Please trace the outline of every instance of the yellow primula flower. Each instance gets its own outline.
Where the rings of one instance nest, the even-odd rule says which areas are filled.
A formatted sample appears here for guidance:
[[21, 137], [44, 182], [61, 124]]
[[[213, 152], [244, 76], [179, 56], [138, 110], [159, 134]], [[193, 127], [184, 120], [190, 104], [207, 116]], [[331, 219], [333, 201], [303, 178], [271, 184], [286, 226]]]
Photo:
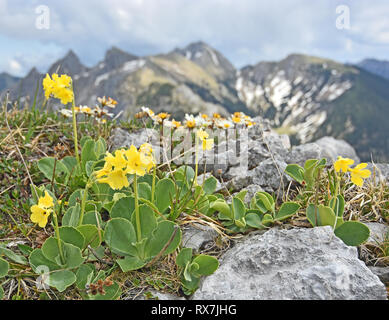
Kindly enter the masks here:
[[117, 169], [107, 173], [105, 178], [102, 178], [98, 179], [99, 184], [100, 183], [107, 183], [114, 190], [118, 190], [129, 186], [129, 182], [127, 176], [126, 177], [126, 172], [121, 169]]
[[201, 129], [199, 130], [198, 130], [196, 134], [198, 138], [203, 141], [205, 139], [209, 137], [208, 133]]
[[202, 149], [205, 150], [211, 150], [213, 146], [214, 140], [212, 139], [206, 139], [202, 140]]
[[44, 196], [39, 198], [38, 203], [39, 204], [31, 206], [31, 214], [30, 218], [33, 223], [38, 223], [39, 227], [44, 228], [48, 222], [48, 218], [51, 212], [54, 205], [53, 198], [49, 195], [47, 191], [46, 191]]
[[362, 163], [353, 168], [349, 168], [348, 170], [350, 171], [351, 175], [351, 181], [356, 185], [360, 187], [362, 187], [364, 182], [363, 178], [364, 179], [368, 178], [371, 174], [371, 171], [367, 169], [363, 169], [367, 167], [367, 163]]
[[53, 74], [51, 79], [47, 73], [42, 83], [45, 93], [46, 100], [51, 96], [60, 100], [62, 104], [66, 105], [68, 103], [74, 100], [74, 94], [72, 88], [72, 80], [70, 76], [64, 75], [58, 76], [58, 74]]
[[344, 173], [348, 171], [350, 165], [354, 164], [354, 160], [348, 158], [344, 158], [340, 156], [338, 156], [338, 159], [334, 164], [335, 171], [338, 172], [343, 171]]

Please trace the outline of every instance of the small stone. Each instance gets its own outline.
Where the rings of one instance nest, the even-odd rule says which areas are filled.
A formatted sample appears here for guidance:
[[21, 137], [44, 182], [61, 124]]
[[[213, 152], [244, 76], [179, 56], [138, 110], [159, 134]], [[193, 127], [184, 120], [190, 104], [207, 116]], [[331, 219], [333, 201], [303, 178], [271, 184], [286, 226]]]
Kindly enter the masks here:
[[192, 223], [194, 224], [187, 225], [183, 228], [182, 233], [182, 243], [183, 247], [187, 247], [199, 251], [206, 243], [214, 241], [218, 234], [212, 227], [197, 223]]
[[376, 222], [368, 222], [364, 224], [370, 229], [370, 236], [367, 241], [367, 243], [370, 243], [375, 244], [384, 242], [385, 238], [389, 240], [389, 226], [385, 224]]

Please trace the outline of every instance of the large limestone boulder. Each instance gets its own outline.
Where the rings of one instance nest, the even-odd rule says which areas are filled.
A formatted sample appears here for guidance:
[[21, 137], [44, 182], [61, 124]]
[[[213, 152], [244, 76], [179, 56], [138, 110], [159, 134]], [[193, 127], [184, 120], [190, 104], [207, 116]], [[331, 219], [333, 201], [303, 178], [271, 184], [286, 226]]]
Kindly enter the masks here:
[[222, 257], [219, 269], [212, 275], [204, 279], [199, 289], [195, 293], [192, 299], [199, 300], [229, 300], [238, 299], [249, 300], [256, 299], [260, 300], [279, 299], [327, 299], [331, 300], [344, 299], [386, 299], [386, 291], [385, 287], [378, 277], [372, 273], [358, 257], [357, 249], [346, 245], [334, 235], [330, 226], [316, 228], [283, 230], [274, 228], [262, 235], [249, 236], [239, 242]]

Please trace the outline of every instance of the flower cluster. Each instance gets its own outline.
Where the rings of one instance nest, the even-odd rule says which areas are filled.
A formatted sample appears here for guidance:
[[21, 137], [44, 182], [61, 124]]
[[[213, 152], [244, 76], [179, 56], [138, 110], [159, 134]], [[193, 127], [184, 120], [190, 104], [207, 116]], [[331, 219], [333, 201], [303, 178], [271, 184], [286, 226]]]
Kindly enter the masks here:
[[336, 172], [340, 172], [341, 171], [345, 173], [350, 171], [351, 177], [351, 181], [356, 185], [360, 187], [362, 187], [364, 182], [363, 178], [364, 179], [368, 178], [371, 174], [371, 170], [365, 169], [367, 167], [367, 163], [361, 163], [354, 167], [355, 168], [350, 168], [350, 166], [354, 164], [354, 160], [348, 158], [344, 158], [340, 156], [339, 156], [337, 161], [334, 163], [334, 167]]
[[47, 191], [46, 191], [43, 197], [40, 197], [37, 205], [33, 205], [30, 209], [32, 213], [30, 217], [31, 221], [35, 223], [38, 223], [39, 227], [44, 228], [48, 222], [48, 218], [53, 210], [54, 205], [53, 198], [49, 195]]
[[59, 76], [55, 73], [52, 74], [52, 78], [47, 74], [43, 81], [43, 88], [45, 92], [45, 98], [47, 99], [52, 96], [60, 100], [62, 104], [66, 105], [74, 100], [74, 95], [72, 87], [72, 80], [70, 76], [64, 75]]
[[[114, 113], [110, 113], [103, 107], [108, 107], [112, 109], [116, 107], [117, 103], [118, 102], [110, 97], [106, 98], [105, 96], [102, 98], [98, 97], [97, 99], [100, 104], [100, 107], [99, 105], [95, 105], [93, 109], [87, 106], [83, 106], [75, 107], [75, 110], [76, 114], [84, 114], [84, 115], [93, 117], [97, 122], [101, 123], [105, 123], [106, 119], [103, 118], [106, 117], [112, 118]], [[68, 118], [72, 117], [72, 111], [67, 109], [61, 109], [60, 112], [64, 117]]]
[[100, 170], [96, 172], [96, 178], [99, 183], [107, 183], [113, 190], [121, 189], [129, 186], [129, 182], [127, 178], [127, 174], [135, 174], [138, 176], [143, 176], [151, 170], [155, 165], [155, 161], [152, 154], [153, 150], [150, 144], [146, 143], [140, 146], [139, 151], [133, 144], [129, 149], [125, 150], [124, 149], [116, 150], [114, 157], [111, 153], [107, 152], [105, 159], [104, 157], [105, 162], [104, 167]]
[[156, 115], [150, 108], [142, 107], [142, 111], [137, 114], [136, 118], [150, 117], [156, 124], [162, 124], [168, 127], [177, 129], [183, 127], [191, 129], [198, 128], [212, 128], [216, 127], [222, 129], [229, 129], [239, 125], [247, 127], [250, 127], [256, 124], [250, 116], [246, 115], [242, 112], [236, 112], [227, 118], [222, 117], [219, 113], [213, 113], [212, 117], [205, 114], [199, 114], [195, 116], [191, 114], [185, 114], [185, 118], [183, 122], [177, 121], [173, 119], [169, 121], [170, 114], [163, 112]]

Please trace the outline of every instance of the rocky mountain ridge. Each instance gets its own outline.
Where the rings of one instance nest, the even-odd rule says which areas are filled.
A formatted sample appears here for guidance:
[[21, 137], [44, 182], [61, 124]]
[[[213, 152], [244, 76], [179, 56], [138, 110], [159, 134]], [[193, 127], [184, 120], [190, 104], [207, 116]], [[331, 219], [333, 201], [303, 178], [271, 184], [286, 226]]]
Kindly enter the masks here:
[[[389, 159], [389, 123], [385, 120], [389, 114], [389, 81], [357, 66], [346, 65], [327, 59], [297, 54], [293, 54], [280, 61], [270, 62], [263, 62], [237, 70], [221, 53], [203, 42], [195, 42], [183, 48], [177, 48], [168, 53], [151, 56], [138, 57], [114, 47], [109, 50], [102, 61], [90, 68], [84, 66], [72, 50], [67, 55], [49, 68], [49, 74], [54, 72], [67, 73], [73, 77], [77, 105], [94, 105], [98, 96], [110, 96], [119, 101], [115, 113], [121, 112], [124, 117], [132, 115], [143, 105], [151, 107], [155, 112], [166, 111], [172, 113], [177, 118], [182, 118], [185, 113], [209, 113], [218, 112], [226, 116], [235, 111], [242, 111], [251, 115], [260, 115], [270, 120], [272, 126], [280, 132], [288, 134], [293, 144], [305, 143], [316, 140], [323, 136], [333, 136], [347, 141], [355, 147], [359, 156], [364, 160], [384, 161]], [[33, 68], [21, 82], [10, 86], [13, 97], [33, 95], [37, 84], [44, 76]], [[58, 108], [58, 102], [51, 100], [51, 107]]]

